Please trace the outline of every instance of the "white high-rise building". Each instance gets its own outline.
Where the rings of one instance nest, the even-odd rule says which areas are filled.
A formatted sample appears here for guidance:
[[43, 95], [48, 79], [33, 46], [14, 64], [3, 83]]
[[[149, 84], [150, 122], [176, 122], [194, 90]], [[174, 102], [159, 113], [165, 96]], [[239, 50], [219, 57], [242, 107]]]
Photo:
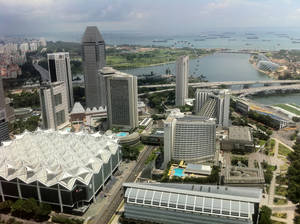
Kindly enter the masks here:
[[29, 44], [25, 42], [21, 44], [20, 44], [19, 48], [23, 54], [29, 51]]
[[31, 42], [29, 46], [30, 46], [30, 51], [37, 51], [38, 47], [38, 42]]
[[47, 46], [47, 43], [45, 38], [40, 38], [40, 41], [39, 39], [40, 46], [45, 47]]
[[42, 115], [43, 125], [43, 129], [49, 129], [58, 130], [64, 127], [69, 124], [69, 118], [68, 107], [67, 94], [64, 82], [55, 82], [53, 83], [46, 83], [40, 87], [40, 98]]
[[188, 85], [189, 65], [189, 56], [182, 56], [177, 59], [176, 64], [176, 105], [179, 106], [183, 106], [185, 105], [185, 101], [188, 97]]
[[9, 139], [9, 133], [8, 122], [6, 114], [5, 103], [5, 97], [3, 87], [2, 79], [0, 76], [0, 144], [1, 146], [1, 142]]
[[100, 76], [104, 77], [106, 82], [107, 102], [107, 114], [110, 128], [121, 128], [125, 130], [129, 130], [138, 127], [138, 112], [137, 103], [138, 99], [137, 95], [137, 77], [132, 75], [117, 71], [109, 67], [105, 67], [100, 70]]
[[65, 84], [66, 90], [67, 92], [68, 106], [70, 112], [73, 107], [74, 102], [73, 95], [72, 76], [71, 69], [69, 53], [67, 52], [59, 52], [61, 53], [56, 53], [48, 54], [48, 64], [50, 80], [52, 82], [63, 81]]
[[229, 119], [230, 95], [230, 91], [227, 89], [198, 89], [195, 94], [195, 113], [200, 116], [210, 117], [211, 118], [215, 118], [216, 120], [217, 125], [227, 127], [229, 126]]
[[166, 167], [169, 161], [174, 160], [179, 161], [183, 160], [189, 162], [200, 162], [213, 159], [215, 155], [216, 135], [216, 126], [214, 118], [208, 118], [197, 116], [186, 116], [179, 111], [175, 109], [168, 117], [164, 122], [164, 166]]
[[86, 102], [86, 106], [90, 108], [96, 107], [97, 108], [101, 106], [106, 106], [105, 103], [106, 94], [103, 79], [99, 80], [98, 71], [105, 66], [106, 62], [105, 44], [104, 40], [96, 26], [88, 26], [86, 29], [82, 39], [82, 58], [84, 70], [85, 92]]

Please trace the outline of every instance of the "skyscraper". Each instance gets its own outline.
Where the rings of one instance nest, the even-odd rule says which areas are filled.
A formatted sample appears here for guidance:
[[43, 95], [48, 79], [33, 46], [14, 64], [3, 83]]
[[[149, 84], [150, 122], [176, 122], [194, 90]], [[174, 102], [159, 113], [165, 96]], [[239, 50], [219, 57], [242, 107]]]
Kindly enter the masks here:
[[8, 123], [6, 115], [5, 106], [5, 98], [2, 81], [2, 79], [0, 76], [0, 144], [1, 146], [1, 142], [9, 139], [9, 134]]
[[109, 127], [112, 128], [116, 127], [124, 129], [129, 130], [138, 126], [137, 95], [137, 77], [124, 73], [120, 72], [109, 67], [104, 67], [99, 73], [104, 77], [106, 82], [107, 100], [107, 112], [109, 123]]
[[72, 77], [70, 61], [69, 53], [67, 52], [59, 52], [61, 53], [56, 53], [48, 54], [48, 64], [50, 80], [52, 82], [62, 81], [65, 83], [66, 91], [67, 91], [68, 107], [68, 108], [70, 112], [72, 108], [74, 103], [73, 94]]
[[198, 162], [213, 159], [215, 154], [216, 130], [215, 120], [211, 118], [207, 118], [198, 116], [186, 116], [178, 111], [173, 111], [164, 122], [164, 166], [166, 167], [169, 161], [174, 160], [178, 161], [183, 160], [189, 162]]
[[185, 105], [185, 99], [189, 98], [188, 97], [188, 85], [189, 65], [189, 56], [182, 56], [178, 58], [176, 62], [176, 106], [181, 106]]
[[85, 89], [86, 102], [86, 106], [91, 108], [96, 107], [102, 106], [106, 106], [105, 101], [106, 96], [105, 89], [105, 85], [104, 80], [99, 77], [98, 72], [101, 68], [105, 66], [106, 63], [105, 44], [104, 40], [96, 26], [88, 26], [86, 29], [82, 39], [82, 57], [84, 69]]
[[230, 95], [230, 91], [226, 89], [218, 90], [220, 89], [198, 89], [195, 94], [195, 113], [200, 116], [204, 116], [212, 118], [216, 118], [216, 123], [221, 126], [228, 127], [229, 125], [229, 117]]
[[67, 94], [64, 82], [55, 82], [53, 83], [47, 83], [42, 85], [40, 89], [40, 98], [42, 115], [43, 125], [43, 129], [51, 129], [55, 130], [60, 129], [67, 125], [69, 122], [68, 103], [67, 98]]

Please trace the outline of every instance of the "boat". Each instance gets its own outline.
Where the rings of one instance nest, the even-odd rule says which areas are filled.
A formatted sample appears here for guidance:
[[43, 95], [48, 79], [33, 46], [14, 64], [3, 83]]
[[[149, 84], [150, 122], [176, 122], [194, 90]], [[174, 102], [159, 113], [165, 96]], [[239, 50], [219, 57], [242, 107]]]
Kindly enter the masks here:
[[169, 41], [165, 39], [166, 40], [154, 40], [151, 42], [161, 42], [165, 43]]
[[247, 39], [260, 39], [256, 36], [248, 36]]

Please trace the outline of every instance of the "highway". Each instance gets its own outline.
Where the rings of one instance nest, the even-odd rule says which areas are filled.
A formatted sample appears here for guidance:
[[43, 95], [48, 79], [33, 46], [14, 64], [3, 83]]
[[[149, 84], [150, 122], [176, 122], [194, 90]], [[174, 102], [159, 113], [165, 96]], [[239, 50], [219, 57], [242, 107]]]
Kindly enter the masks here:
[[264, 92], [280, 90], [300, 90], [300, 84], [295, 84], [293, 85], [274, 86], [268, 86], [245, 89], [237, 90], [232, 90], [231, 93], [234, 94], [242, 94], [242, 96], [248, 96], [246, 95], [256, 94], [260, 92]]
[[[108, 224], [114, 214], [119, 206], [123, 199], [123, 191], [122, 187], [113, 195], [111, 195], [111, 202], [108, 207], [107, 207], [103, 213], [97, 215], [94, 220], [96, 220], [92, 223], [101, 224]], [[156, 146], [146, 146], [146, 149], [141, 153], [135, 166], [132, 171], [132, 172], [124, 182], [134, 182], [137, 176], [143, 169], [145, 165], [145, 163], [150, 154]]]
[[[261, 80], [257, 81], [233, 81], [213, 82], [208, 82], [192, 83], [188, 83], [189, 86], [196, 87], [201, 87], [201, 88], [218, 86], [223, 85], [227, 86], [238, 85], [248, 85], [261, 84], [265, 85], [280, 84], [300, 84], [300, 80]], [[166, 84], [150, 85], [145, 85], [137, 86], [140, 88], [150, 88], [169, 87], [175, 87], [176, 84], [174, 83], [170, 84]]]
[[36, 63], [33, 63], [34, 68], [40, 73], [42, 80], [43, 81], [48, 81], [50, 80], [49, 76], [49, 72], [45, 69]]

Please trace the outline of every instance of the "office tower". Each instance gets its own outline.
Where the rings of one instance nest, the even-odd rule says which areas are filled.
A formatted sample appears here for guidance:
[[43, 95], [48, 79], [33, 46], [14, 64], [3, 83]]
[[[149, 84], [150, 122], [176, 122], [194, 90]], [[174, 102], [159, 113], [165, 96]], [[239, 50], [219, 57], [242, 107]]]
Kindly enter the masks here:
[[55, 82], [53, 83], [49, 83], [43, 84], [40, 88], [40, 98], [42, 115], [43, 125], [43, 129], [51, 129], [55, 130], [60, 129], [66, 126], [69, 122], [68, 103], [67, 98], [67, 94], [64, 82]]
[[189, 98], [188, 97], [188, 85], [189, 65], [189, 56], [182, 56], [178, 58], [176, 62], [176, 105], [179, 106], [184, 106], [185, 104], [185, 99]]
[[9, 139], [9, 135], [8, 122], [6, 115], [5, 101], [5, 97], [3, 87], [2, 79], [0, 76], [0, 144], [1, 146], [1, 142]]
[[137, 94], [137, 77], [124, 73], [120, 72], [109, 67], [105, 67], [100, 70], [100, 75], [104, 77], [106, 82], [107, 100], [107, 114], [110, 128], [121, 128], [125, 130], [129, 130], [137, 127], [138, 125]]
[[82, 39], [82, 57], [84, 69], [85, 88], [86, 106], [90, 108], [102, 106], [106, 106], [105, 103], [106, 94], [105, 91], [105, 84], [103, 79], [99, 79], [98, 72], [101, 68], [105, 66], [106, 63], [105, 44], [104, 40], [96, 26], [88, 26], [86, 29]]
[[212, 118], [216, 118], [216, 124], [220, 126], [228, 127], [229, 125], [229, 118], [230, 96], [230, 91], [226, 89], [218, 90], [220, 89], [198, 89], [195, 94], [195, 113], [200, 116], [203, 116]]
[[164, 122], [164, 166], [166, 167], [169, 161], [174, 160], [179, 161], [183, 160], [189, 162], [199, 162], [213, 159], [215, 154], [216, 130], [216, 126], [214, 118], [208, 118], [197, 116], [185, 116], [180, 113], [171, 113]]
[[67, 94], [68, 104], [68, 108], [70, 112], [73, 107], [74, 102], [73, 95], [72, 76], [71, 69], [69, 53], [67, 52], [59, 52], [61, 53], [56, 53], [48, 54], [48, 64], [50, 80], [52, 82], [63, 81], [65, 84]]

